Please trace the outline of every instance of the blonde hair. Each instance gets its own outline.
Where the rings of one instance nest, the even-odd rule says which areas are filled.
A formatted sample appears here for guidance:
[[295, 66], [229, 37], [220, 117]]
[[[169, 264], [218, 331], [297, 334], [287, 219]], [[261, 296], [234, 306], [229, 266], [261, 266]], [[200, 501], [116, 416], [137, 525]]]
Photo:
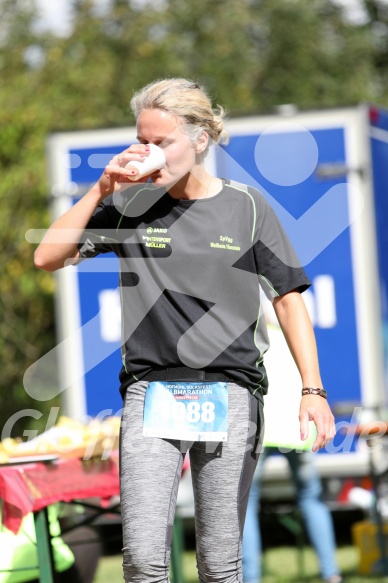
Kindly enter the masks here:
[[136, 120], [143, 109], [160, 109], [178, 117], [182, 120], [185, 132], [194, 143], [202, 132], [205, 131], [214, 143], [226, 144], [229, 136], [224, 128], [225, 111], [220, 105], [213, 109], [211, 101], [204, 87], [192, 81], [182, 78], [171, 78], [160, 80], [149, 84], [133, 95], [131, 102], [131, 107]]

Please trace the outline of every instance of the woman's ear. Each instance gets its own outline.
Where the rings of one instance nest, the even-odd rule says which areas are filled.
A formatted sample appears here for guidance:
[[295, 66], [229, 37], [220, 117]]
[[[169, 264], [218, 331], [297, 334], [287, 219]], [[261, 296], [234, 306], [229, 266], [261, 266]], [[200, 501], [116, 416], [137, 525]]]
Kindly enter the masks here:
[[197, 154], [201, 154], [205, 151], [208, 146], [209, 142], [209, 137], [206, 131], [203, 130], [200, 135], [196, 143], [195, 148]]

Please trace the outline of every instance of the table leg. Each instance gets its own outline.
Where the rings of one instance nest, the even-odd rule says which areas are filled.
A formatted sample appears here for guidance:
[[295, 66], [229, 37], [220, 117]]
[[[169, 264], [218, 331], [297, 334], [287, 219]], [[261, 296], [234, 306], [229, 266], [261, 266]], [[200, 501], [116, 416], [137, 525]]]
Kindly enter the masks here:
[[47, 508], [45, 508], [35, 513], [34, 514], [35, 527], [36, 533], [37, 549], [39, 568], [39, 579], [41, 583], [54, 583], [55, 581], [50, 532], [49, 531]]
[[173, 538], [171, 556], [171, 561], [172, 575], [173, 583], [184, 583], [182, 564], [183, 548], [183, 543], [182, 545], [183, 537], [183, 522], [181, 517], [177, 516], [175, 518], [173, 530]]

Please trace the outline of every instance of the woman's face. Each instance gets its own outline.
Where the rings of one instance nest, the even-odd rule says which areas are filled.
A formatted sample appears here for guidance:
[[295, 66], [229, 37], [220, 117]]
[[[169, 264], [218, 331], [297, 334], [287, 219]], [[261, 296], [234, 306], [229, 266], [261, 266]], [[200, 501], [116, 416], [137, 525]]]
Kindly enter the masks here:
[[165, 168], [152, 174], [151, 177], [153, 183], [162, 186], [167, 186], [175, 184], [183, 177], [189, 174], [196, 163], [196, 148], [184, 132], [178, 118], [165, 111], [158, 109], [146, 109], [141, 112], [137, 120], [137, 128], [138, 140], [143, 144], [154, 144], [162, 148], [166, 157], [166, 163]]

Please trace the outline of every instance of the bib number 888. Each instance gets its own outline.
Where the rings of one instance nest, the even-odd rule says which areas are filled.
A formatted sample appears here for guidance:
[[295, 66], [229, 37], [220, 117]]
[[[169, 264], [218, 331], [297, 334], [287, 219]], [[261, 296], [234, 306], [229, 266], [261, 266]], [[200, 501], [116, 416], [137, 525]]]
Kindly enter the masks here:
[[173, 412], [173, 416], [176, 421], [194, 423], [201, 421], [205, 423], [210, 423], [214, 421], [215, 417], [214, 411], [215, 407], [214, 403], [206, 401], [201, 404], [197, 402], [189, 402], [187, 405], [181, 401], [179, 401], [174, 403]]

